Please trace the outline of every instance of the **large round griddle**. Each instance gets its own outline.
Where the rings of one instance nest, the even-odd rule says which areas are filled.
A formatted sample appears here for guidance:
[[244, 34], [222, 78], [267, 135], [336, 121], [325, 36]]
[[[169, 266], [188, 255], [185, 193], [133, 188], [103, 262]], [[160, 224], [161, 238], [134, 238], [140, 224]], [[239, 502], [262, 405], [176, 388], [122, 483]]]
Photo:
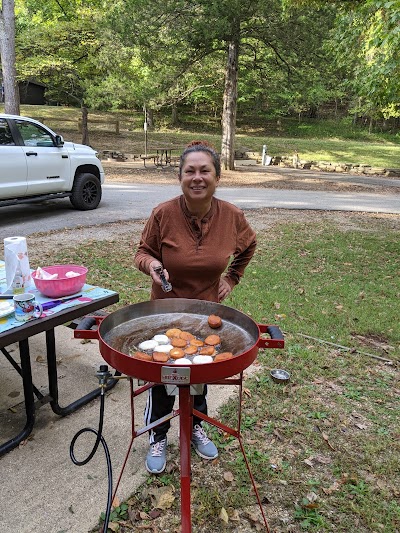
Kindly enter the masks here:
[[[164, 333], [171, 328], [178, 328], [189, 332], [202, 339], [211, 334], [217, 334], [222, 338], [221, 351], [231, 351], [235, 356], [230, 360], [177, 368], [190, 368], [190, 383], [209, 383], [238, 374], [250, 365], [257, 356], [260, 333], [259, 327], [251, 318], [237, 310], [217, 303], [192, 299], [172, 299], [172, 298], [139, 303], [127, 306], [108, 315], [101, 323], [98, 330], [100, 351], [104, 359], [115, 369], [126, 375], [147, 381], [158, 383], [165, 383], [165, 376], [162, 378], [162, 368], [169, 367], [173, 370], [174, 364], [143, 361], [134, 358], [129, 355], [142, 340], [151, 339], [154, 335]], [[214, 329], [210, 328], [207, 321], [210, 314], [219, 315], [222, 320], [222, 328]]]

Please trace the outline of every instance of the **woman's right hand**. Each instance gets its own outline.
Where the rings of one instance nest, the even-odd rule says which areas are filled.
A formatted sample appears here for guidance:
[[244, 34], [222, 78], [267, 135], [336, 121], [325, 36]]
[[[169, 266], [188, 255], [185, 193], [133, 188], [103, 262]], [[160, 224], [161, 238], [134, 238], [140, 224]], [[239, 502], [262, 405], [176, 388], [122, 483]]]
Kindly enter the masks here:
[[[159, 260], [155, 260], [150, 263], [149, 269], [149, 273], [154, 282], [161, 287], [162, 283], [160, 277], [155, 270], [158, 267], [162, 267], [162, 265]], [[167, 270], [163, 269], [164, 274], [167, 281], [169, 280], [169, 275]]]

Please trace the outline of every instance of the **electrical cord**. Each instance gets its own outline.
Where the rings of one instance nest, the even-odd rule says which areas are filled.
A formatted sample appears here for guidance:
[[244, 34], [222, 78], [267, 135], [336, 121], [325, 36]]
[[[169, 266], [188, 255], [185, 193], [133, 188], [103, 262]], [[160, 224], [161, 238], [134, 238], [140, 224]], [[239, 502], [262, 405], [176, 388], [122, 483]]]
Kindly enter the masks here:
[[[92, 459], [96, 452], [100, 443], [102, 444], [106, 456], [108, 480], [108, 487], [107, 506], [104, 520], [103, 531], [107, 533], [110, 518], [112, 501], [112, 487], [113, 483], [112, 478], [112, 468], [109, 450], [106, 442], [102, 434], [104, 415], [105, 394], [102, 392], [100, 399], [100, 413], [99, 426], [97, 430], [87, 427], [83, 428], [76, 433], [71, 442], [70, 447], [70, 457], [73, 463], [78, 466], [82, 466], [88, 463]], [[90, 433], [96, 434], [96, 441], [91, 451], [87, 457], [80, 461], [75, 458], [74, 447], [77, 440], [83, 433]]]

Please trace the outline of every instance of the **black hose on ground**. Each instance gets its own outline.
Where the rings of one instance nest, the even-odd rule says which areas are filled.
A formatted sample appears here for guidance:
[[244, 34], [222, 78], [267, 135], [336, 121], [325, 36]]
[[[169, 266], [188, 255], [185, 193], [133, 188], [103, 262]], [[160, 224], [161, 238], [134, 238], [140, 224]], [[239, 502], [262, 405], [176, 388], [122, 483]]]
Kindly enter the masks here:
[[[83, 428], [76, 433], [71, 442], [70, 447], [70, 457], [73, 463], [78, 466], [82, 466], [88, 463], [93, 457], [97, 450], [100, 443], [102, 444], [106, 456], [108, 480], [108, 489], [107, 504], [103, 527], [103, 531], [107, 533], [110, 518], [112, 502], [112, 487], [113, 483], [112, 478], [112, 468], [109, 450], [106, 442], [102, 434], [104, 415], [105, 396], [103, 392], [100, 397], [100, 413], [99, 426], [97, 430], [87, 427]], [[80, 461], [75, 458], [74, 448], [75, 444], [80, 435], [88, 432], [96, 434], [96, 441], [91, 451], [87, 457]]]

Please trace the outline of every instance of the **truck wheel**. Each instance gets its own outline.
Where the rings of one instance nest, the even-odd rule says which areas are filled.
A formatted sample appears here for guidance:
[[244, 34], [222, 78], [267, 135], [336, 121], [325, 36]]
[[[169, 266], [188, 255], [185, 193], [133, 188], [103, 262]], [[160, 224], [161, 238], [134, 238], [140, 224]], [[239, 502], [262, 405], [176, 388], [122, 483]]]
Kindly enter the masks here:
[[91, 210], [97, 208], [100, 202], [102, 195], [101, 183], [97, 177], [90, 173], [83, 173], [76, 176], [70, 198], [70, 200], [74, 208], [80, 210]]

